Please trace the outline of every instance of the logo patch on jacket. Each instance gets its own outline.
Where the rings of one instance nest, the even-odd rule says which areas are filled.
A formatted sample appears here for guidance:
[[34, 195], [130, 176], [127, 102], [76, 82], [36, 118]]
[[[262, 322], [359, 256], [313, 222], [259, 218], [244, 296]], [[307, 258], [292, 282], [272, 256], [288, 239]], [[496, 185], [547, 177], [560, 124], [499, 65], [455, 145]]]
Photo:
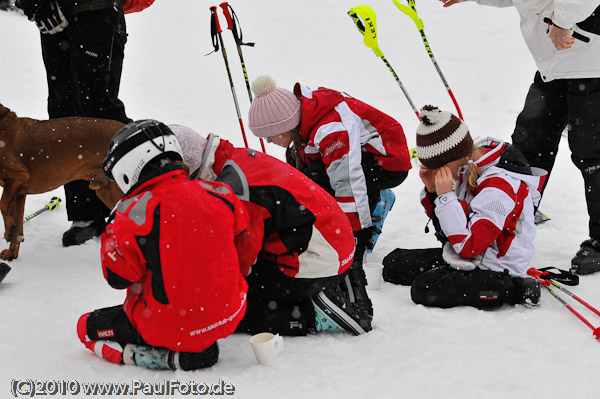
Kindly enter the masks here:
[[105, 330], [98, 330], [97, 333], [99, 338], [108, 338], [113, 337], [115, 336], [114, 331], [113, 329], [107, 329]]
[[324, 152], [323, 157], [325, 157], [332, 153], [333, 152], [345, 146], [345, 143], [344, 143], [340, 141], [336, 141], [327, 147], [326, 148]]

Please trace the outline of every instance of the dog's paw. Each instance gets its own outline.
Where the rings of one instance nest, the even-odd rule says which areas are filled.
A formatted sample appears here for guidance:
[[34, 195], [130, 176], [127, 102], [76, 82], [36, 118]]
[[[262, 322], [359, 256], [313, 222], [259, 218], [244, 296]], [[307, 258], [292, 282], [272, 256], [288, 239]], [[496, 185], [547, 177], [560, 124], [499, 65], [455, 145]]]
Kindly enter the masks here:
[[13, 260], [17, 258], [17, 254], [10, 250], [10, 248], [8, 249], [6, 249], [0, 252], [0, 258], [3, 260], [8, 261]]

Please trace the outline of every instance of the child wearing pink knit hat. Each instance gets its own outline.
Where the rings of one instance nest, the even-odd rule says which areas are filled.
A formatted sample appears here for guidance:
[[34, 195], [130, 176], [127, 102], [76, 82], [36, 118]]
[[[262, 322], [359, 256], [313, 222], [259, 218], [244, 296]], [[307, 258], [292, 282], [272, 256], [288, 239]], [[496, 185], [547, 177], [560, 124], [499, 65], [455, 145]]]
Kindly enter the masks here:
[[372, 248], [380, 232], [385, 218], [395, 199], [392, 189], [404, 181], [411, 166], [409, 153], [402, 127], [397, 121], [373, 107], [344, 93], [323, 87], [315, 89], [296, 83], [293, 92], [276, 86], [275, 81], [267, 76], [262, 76], [253, 81], [252, 88], [256, 96], [249, 109], [249, 127], [255, 135], [288, 149], [288, 162], [300, 170], [335, 197], [337, 202], [350, 220], [357, 242], [354, 261], [361, 265], [366, 250]]

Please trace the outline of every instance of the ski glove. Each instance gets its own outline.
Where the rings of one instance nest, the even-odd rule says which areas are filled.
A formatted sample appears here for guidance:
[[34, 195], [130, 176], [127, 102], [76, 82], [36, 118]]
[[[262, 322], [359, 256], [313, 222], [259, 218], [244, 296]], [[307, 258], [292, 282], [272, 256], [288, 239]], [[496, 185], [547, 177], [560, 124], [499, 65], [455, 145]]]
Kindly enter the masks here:
[[34, 19], [38, 28], [42, 34], [55, 34], [64, 30], [69, 24], [62, 11], [59, 5], [56, 1], [52, 0], [41, 6], [39, 10], [34, 14]]
[[452, 245], [448, 242], [446, 242], [443, 247], [442, 256], [445, 262], [449, 264], [453, 268], [458, 270], [469, 271], [473, 270], [480, 265], [482, 256], [480, 255], [472, 259], [466, 259], [459, 256], [455, 251]]
[[30, 21], [34, 21], [34, 14], [38, 11], [45, 1], [46, 0], [16, 0], [14, 6], [22, 10]]

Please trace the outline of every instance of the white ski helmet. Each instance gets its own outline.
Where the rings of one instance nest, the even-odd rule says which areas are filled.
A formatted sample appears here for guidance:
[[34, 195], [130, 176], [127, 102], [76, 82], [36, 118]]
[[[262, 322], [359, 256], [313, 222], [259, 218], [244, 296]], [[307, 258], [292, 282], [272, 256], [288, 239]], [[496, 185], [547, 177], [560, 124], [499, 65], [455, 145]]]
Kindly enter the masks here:
[[173, 132], [164, 124], [155, 120], [140, 120], [125, 125], [115, 134], [110, 143], [107, 157], [103, 160], [103, 169], [108, 178], [115, 181], [122, 191], [126, 193], [139, 181], [140, 175], [145, 166], [154, 159], [167, 153], [179, 160], [183, 160], [183, 155], [179, 144]]

